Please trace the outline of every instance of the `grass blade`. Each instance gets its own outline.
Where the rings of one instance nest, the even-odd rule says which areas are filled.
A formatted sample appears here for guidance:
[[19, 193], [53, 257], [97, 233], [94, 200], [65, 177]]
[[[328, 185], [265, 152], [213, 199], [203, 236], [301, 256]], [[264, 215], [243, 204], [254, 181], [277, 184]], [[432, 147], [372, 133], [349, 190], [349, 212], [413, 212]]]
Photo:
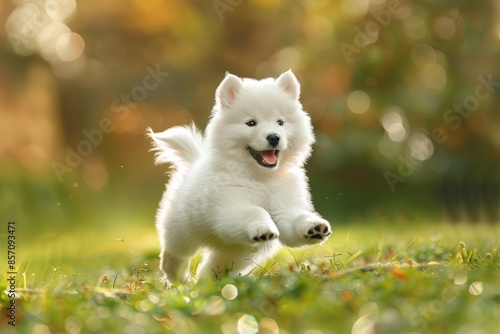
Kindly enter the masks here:
[[383, 246], [384, 246], [384, 238], [382, 235], [381, 239], [378, 244], [377, 255], [376, 260], [377, 264], [379, 262], [381, 262]]
[[362, 250], [359, 250], [354, 253], [345, 261], [346, 265], [351, 262], [359, 256], [362, 252]]
[[410, 247], [417, 239], [417, 237], [414, 237], [408, 244], [395, 255], [391, 258], [391, 262], [396, 261], [394, 260], [398, 257]]

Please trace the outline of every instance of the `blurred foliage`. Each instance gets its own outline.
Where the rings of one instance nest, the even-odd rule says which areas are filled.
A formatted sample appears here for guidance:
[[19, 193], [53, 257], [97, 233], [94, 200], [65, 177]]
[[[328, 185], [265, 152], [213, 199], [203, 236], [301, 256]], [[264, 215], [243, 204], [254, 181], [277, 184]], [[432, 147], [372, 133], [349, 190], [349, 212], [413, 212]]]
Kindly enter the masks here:
[[59, 228], [78, 222], [89, 224], [106, 224], [112, 208], [151, 222], [165, 182], [162, 168], [155, 168], [144, 133], [146, 126], [159, 130], [194, 120], [203, 127], [212, 108], [215, 89], [227, 70], [240, 76], [263, 78], [293, 68], [302, 83], [302, 103], [312, 118], [318, 136], [315, 151], [308, 167], [316, 209], [337, 223], [360, 218], [400, 219], [410, 216], [445, 217], [451, 220], [498, 221], [500, 178], [498, 166], [500, 151], [499, 93], [500, 7], [497, 1], [311, 0], [180, 1], [168, 0], [87, 1], [31, 0], [4, 2], [0, 5], [0, 21], [5, 22], [0, 33], [0, 210], [10, 219], [26, 221], [30, 228], [41, 225]]

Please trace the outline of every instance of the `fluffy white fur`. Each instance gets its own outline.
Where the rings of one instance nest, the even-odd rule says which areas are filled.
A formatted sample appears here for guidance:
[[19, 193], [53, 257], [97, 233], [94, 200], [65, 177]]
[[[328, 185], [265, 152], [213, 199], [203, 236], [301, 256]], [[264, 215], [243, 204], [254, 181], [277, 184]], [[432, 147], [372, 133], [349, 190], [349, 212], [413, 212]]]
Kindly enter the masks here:
[[[314, 211], [303, 166], [310, 154], [314, 138], [310, 118], [303, 110], [299, 100], [300, 86], [292, 71], [287, 71], [276, 79], [270, 78], [261, 80], [243, 79], [228, 73], [217, 89], [215, 105], [204, 138], [196, 126], [177, 126], [155, 134], [149, 128], [148, 135], [153, 141], [157, 164], [169, 164], [171, 169], [170, 178], [157, 213], [156, 225], [161, 246], [160, 267], [170, 281], [185, 280], [188, 276], [188, 260], [203, 247], [203, 259], [197, 270], [197, 276], [207, 273], [221, 275], [230, 271], [242, 274], [248, 273], [259, 263], [273, 256], [281, 246], [300, 247], [324, 242], [332, 232], [329, 223]], [[276, 155], [272, 150], [279, 150], [276, 162]]]

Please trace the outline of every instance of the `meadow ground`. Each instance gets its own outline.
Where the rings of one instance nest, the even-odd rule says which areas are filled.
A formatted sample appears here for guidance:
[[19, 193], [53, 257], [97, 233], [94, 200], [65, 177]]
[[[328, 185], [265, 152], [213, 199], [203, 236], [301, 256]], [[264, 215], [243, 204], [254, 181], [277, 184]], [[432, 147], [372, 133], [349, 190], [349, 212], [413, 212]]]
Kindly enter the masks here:
[[[158, 242], [151, 226], [117, 229], [105, 227], [97, 231], [81, 229], [50, 235], [18, 237], [16, 260], [15, 298], [9, 298], [10, 284], [7, 263], [0, 283], [2, 316], [0, 333], [134, 333], [311, 333], [499, 333], [500, 303], [500, 227], [486, 224], [396, 223], [365, 222], [334, 227], [334, 234], [325, 245], [302, 249], [283, 249], [279, 256], [255, 269], [249, 277], [225, 277], [215, 281], [204, 279], [167, 289], [163, 287], [157, 267]], [[11, 305], [15, 305], [15, 316], [8, 318], [13, 314]], [[14, 319], [15, 326], [7, 324]]]

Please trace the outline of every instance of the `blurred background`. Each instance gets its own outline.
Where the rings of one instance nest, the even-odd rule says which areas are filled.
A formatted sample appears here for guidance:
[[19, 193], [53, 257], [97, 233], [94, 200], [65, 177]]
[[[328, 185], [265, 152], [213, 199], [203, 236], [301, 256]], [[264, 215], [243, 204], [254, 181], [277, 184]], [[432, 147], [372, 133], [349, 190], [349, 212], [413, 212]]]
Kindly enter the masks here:
[[316, 209], [336, 225], [357, 221], [418, 222], [422, 220], [449, 222], [498, 222], [500, 194], [500, 111], [500, 1], [438, 0], [419, 1], [391, 0], [212, 0], [208, 1], [142, 0], [13, 0], [0, 2], [0, 210], [3, 219], [20, 222], [26, 231], [61, 231], [77, 224], [99, 231], [100, 227], [144, 226], [154, 232], [154, 214], [166, 182], [165, 167], [155, 167], [144, 130], [149, 126], [158, 131], [193, 120], [204, 128], [214, 101], [214, 92], [226, 71], [245, 77], [274, 77], [291, 67], [301, 82], [303, 107], [310, 113], [318, 140], [307, 167]]

